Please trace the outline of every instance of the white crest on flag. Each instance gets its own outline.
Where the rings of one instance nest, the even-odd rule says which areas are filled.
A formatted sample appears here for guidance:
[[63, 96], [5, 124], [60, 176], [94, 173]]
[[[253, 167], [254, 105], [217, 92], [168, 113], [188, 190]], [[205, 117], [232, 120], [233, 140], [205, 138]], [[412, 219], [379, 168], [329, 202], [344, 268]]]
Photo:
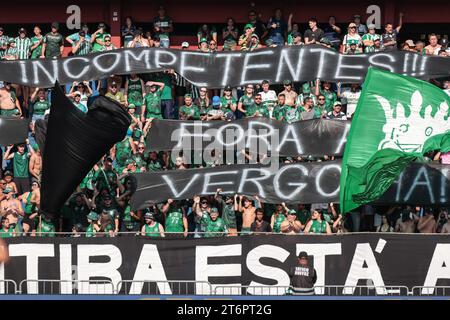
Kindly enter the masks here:
[[[378, 150], [390, 148], [399, 150], [407, 153], [422, 152], [424, 144], [430, 137], [450, 131], [448, 112], [449, 112], [449, 107], [446, 101], [442, 102], [434, 116], [432, 114], [432, 105], [427, 105], [422, 112], [423, 99], [422, 94], [417, 90], [412, 94], [410, 105], [405, 108], [401, 103], [398, 103], [396, 108], [392, 108], [390, 102], [384, 97], [377, 95], [374, 96], [382, 106], [386, 120], [386, 124], [382, 127], [386, 137], [378, 144]], [[404, 111], [410, 108], [410, 113], [407, 117]]]

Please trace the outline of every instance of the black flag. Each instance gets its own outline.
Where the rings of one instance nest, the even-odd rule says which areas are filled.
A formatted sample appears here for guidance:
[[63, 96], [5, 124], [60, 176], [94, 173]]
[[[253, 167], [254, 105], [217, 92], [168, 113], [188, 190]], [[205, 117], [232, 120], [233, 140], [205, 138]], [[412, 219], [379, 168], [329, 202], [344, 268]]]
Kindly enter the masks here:
[[112, 146], [124, 138], [131, 121], [130, 117], [124, 108], [116, 102], [103, 96], [97, 97], [89, 107], [89, 112], [85, 114], [78, 110], [66, 96], [57, 82], [52, 99], [52, 106], [48, 122], [45, 144], [45, 152], [43, 156], [43, 167], [41, 193], [42, 194], [41, 209], [45, 214], [52, 215], [58, 214], [63, 204], [76, 188], [89, 171], [102, 156], [109, 151]]

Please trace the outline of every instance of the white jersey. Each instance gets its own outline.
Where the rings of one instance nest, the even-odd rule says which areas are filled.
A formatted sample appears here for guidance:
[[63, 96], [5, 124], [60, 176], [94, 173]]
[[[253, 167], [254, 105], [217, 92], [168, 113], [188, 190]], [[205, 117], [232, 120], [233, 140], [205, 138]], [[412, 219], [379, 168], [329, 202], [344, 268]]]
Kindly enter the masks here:
[[351, 90], [348, 90], [341, 93], [341, 97], [346, 98], [347, 102], [347, 110], [346, 114], [347, 118], [351, 118], [355, 111], [356, 111], [356, 107], [360, 96], [361, 95], [361, 91], [352, 92]]

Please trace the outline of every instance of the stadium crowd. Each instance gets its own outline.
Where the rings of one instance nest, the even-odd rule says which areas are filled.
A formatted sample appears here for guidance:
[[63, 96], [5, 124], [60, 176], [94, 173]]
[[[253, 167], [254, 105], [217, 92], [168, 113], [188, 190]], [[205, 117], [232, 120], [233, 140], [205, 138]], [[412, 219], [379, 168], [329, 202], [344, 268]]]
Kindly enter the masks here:
[[[0, 186], [0, 211], [2, 218], [0, 237], [23, 236], [54, 236], [58, 232], [66, 232], [73, 236], [115, 236], [122, 232], [134, 235], [153, 236], [202, 237], [274, 232], [287, 234], [310, 233], [328, 234], [364, 231], [377, 232], [393, 232], [450, 233], [450, 223], [447, 209], [409, 206], [395, 206], [389, 207], [366, 205], [354, 212], [344, 215], [339, 212], [339, 205], [332, 203], [300, 204], [294, 205], [262, 203], [256, 195], [222, 195], [219, 188], [215, 195], [183, 200], [168, 199], [163, 203], [155, 204], [145, 210], [132, 211], [130, 205], [132, 182], [129, 173], [168, 170], [181, 170], [192, 167], [180, 153], [173, 162], [170, 152], [146, 151], [146, 137], [154, 119], [201, 120], [205, 121], [226, 120], [230, 121], [246, 117], [266, 117], [289, 123], [318, 118], [341, 120], [351, 119], [356, 107], [361, 89], [359, 84], [331, 83], [319, 79], [303, 83], [294, 83], [287, 79], [279, 86], [265, 81], [236, 88], [227, 86], [220, 90], [196, 87], [171, 69], [160, 72], [123, 76], [111, 75], [96, 81], [81, 79], [65, 88], [68, 97], [80, 111], [86, 113], [91, 100], [101, 93], [119, 102], [130, 114], [132, 123], [124, 140], [116, 144], [88, 174], [61, 210], [59, 220], [55, 221], [39, 212], [42, 157], [34, 136], [34, 122], [47, 116], [51, 109], [52, 88], [32, 88], [4, 82], [0, 82], [0, 116], [31, 117], [29, 137], [23, 144], [1, 147], [2, 158]], [[428, 36], [428, 44], [410, 39], [401, 44], [396, 41], [402, 27], [403, 13], [399, 18], [399, 25], [386, 24], [382, 34], [378, 34], [374, 25], [364, 25], [359, 15], [355, 15], [345, 30], [337, 26], [335, 17], [331, 16], [325, 25], [319, 26], [316, 19], [312, 18], [308, 21], [309, 28], [302, 33], [292, 14], [285, 20], [280, 9], [276, 9], [266, 24], [255, 11], [249, 12], [249, 20], [242, 30], [237, 27], [233, 18], [226, 19], [226, 27], [219, 31], [212, 25], [203, 25], [198, 28], [196, 48], [202, 52], [230, 51], [235, 50], [250, 51], [265, 47], [320, 44], [346, 54], [357, 54], [383, 51], [406, 50], [425, 55], [450, 56], [447, 37], [439, 39], [434, 33]], [[52, 23], [50, 32], [44, 35], [40, 27], [35, 26], [32, 38], [24, 28], [20, 28], [17, 36], [6, 35], [0, 26], [0, 59], [7, 60], [49, 58], [63, 56], [65, 40], [71, 47], [70, 55], [79, 55], [116, 49], [103, 22], [92, 34], [86, 24], [80, 30], [65, 37], [58, 32], [60, 24]], [[121, 30], [123, 47], [170, 47], [173, 22], [161, 6], [153, 22], [153, 29], [148, 31], [136, 25], [129, 16]], [[310, 161], [328, 161], [330, 157], [299, 157], [280, 158], [283, 163]], [[431, 161], [450, 164], [450, 154], [436, 152], [429, 156]], [[450, 95], [450, 81], [433, 81]], [[214, 161], [196, 167], [210, 167], [221, 164]], [[181, 50], [193, 49], [189, 43], [182, 42]], [[249, 160], [253, 157], [245, 150], [240, 150]]]

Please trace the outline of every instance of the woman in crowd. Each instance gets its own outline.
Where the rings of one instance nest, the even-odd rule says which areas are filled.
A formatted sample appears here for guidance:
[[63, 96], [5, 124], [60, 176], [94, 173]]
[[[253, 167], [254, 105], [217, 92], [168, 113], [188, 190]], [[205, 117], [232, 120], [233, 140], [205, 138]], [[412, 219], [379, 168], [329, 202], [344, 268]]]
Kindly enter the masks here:
[[235, 22], [233, 18], [229, 18], [228, 17], [226, 25], [227, 24], [225, 28], [223, 28], [222, 35], [223, 41], [224, 39], [223, 51], [233, 51], [236, 49], [238, 38], [238, 30], [235, 25]]

